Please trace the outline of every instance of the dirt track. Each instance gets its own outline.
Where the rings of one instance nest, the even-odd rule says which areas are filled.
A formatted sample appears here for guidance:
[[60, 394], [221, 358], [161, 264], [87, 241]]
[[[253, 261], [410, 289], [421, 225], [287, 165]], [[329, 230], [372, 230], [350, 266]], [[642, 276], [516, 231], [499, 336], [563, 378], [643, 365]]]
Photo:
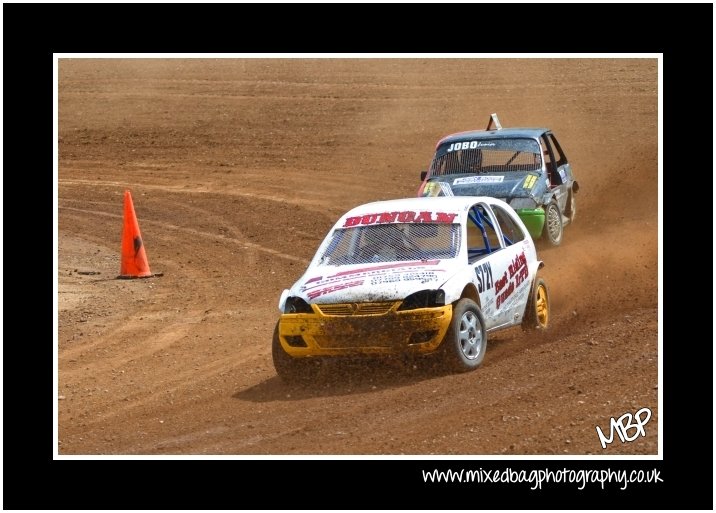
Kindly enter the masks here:
[[[558, 59], [500, 60], [101, 60], [61, 59], [59, 69], [59, 335], [59, 454], [466, 454], [656, 454], [658, 449], [657, 304], [657, 60]], [[515, 329], [492, 335], [483, 367], [472, 373], [448, 376], [427, 368], [404, 368], [391, 362], [341, 366], [309, 387], [288, 387], [274, 374], [269, 347], [281, 291], [296, 280], [335, 219], [351, 207], [370, 200], [414, 196], [437, 139], [448, 133], [484, 127], [490, 112], [497, 112], [504, 126], [548, 126], [555, 131], [580, 183], [578, 220], [566, 229], [563, 247], [540, 251], [552, 298], [553, 327], [535, 338]], [[143, 280], [118, 280], [123, 190], [131, 189], [151, 268], [165, 276]], [[594, 427], [609, 428], [609, 419], [647, 406], [653, 413], [643, 438], [602, 449]]]

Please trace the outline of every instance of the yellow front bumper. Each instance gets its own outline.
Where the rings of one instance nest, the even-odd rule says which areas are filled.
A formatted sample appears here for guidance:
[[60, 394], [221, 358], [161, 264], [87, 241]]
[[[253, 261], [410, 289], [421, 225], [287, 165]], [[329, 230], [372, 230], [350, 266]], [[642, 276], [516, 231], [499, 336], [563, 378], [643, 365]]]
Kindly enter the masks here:
[[282, 314], [279, 323], [279, 337], [283, 349], [293, 357], [343, 355], [391, 354], [418, 354], [432, 352], [440, 345], [448, 329], [452, 316], [452, 305], [403, 311], [397, 311], [401, 301], [391, 303], [368, 303], [321, 305], [312, 305], [313, 314]]

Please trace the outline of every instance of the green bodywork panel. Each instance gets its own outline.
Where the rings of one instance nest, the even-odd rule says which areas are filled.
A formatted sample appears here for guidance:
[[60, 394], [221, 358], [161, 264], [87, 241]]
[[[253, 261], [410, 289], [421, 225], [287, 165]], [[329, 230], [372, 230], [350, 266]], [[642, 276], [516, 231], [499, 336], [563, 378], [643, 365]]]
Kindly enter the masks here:
[[545, 221], [545, 212], [541, 207], [536, 209], [517, 209], [516, 212], [525, 225], [533, 239], [536, 239], [541, 237]]

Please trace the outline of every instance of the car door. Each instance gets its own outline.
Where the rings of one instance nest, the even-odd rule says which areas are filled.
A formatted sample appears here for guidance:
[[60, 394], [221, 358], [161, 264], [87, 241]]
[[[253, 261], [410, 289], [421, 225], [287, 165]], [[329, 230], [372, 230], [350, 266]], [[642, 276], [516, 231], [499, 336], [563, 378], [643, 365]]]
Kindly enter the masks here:
[[574, 180], [571, 167], [565, 154], [553, 133], [549, 132], [547, 135], [555, 156], [558, 174], [564, 184], [568, 185]]
[[515, 299], [513, 293], [524, 290], [517, 281], [523, 278], [524, 271], [517, 267], [517, 263], [526, 262], [522, 245], [512, 238], [524, 239], [524, 232], [519, 236], [510, 238], [502, 229], [498, 217], [489, 204], [480, 202], [472, 206], [468, 212], [466, 235], [469, 265], [474, 269], [475, 281], [487, 330], [516, 322], [515, 313], [520, 314], [525, 306]]
[[553, 197], [557, 200], [561, 212], [564, 213], [567, 207], [567, 203], [569, 196], [569, 189], [568, 185], [572, 178], [571, 168], [563, 152], [557, 142], [555, 137], [551, 132], [547, 132], [541, 138], [541, 143], [545, 151], [544, 152], [545, 165]]
[[536, 255], [529, 235], [516, 213], [507, 205], [503, 206], [495, 204], [492, 208], [493, 213], [500, 227], [502, 234], [502, 241], [505, 247], [505, 253], [510, 257], [507, 266], [507, 274], [502, 277], [507, 278], [507, 282], [497, 293], [497, 301], [502, 309], [507, 323], [516, 324], [521, 322], [529, 296], [532, 282], [528, 262], [535, 261]]

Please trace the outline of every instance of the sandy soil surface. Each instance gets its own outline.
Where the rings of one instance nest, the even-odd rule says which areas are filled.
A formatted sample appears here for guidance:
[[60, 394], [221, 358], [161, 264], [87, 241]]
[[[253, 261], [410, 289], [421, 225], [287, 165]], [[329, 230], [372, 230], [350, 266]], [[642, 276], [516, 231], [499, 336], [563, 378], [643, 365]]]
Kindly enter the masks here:
[[[414, 59], [396, 60], [266, 59], [59, 60], [58, 290], [58, 441], [60, 455], [299, 455], [513, 455], [658, 454], [658, 379], [657, 60], [603, 59]], [[551, 329], [536, 336], [514, 329], [492, 335], [483, 365], [475, 372], [457, 375], [389, 362], [337, 365], [309, 386], [287, 386], [275, 375], [270, 348], [279, 294], [299, 277], [333, 222], [349, 208], [368, 201], [415, 195], [437, 139], [451, 132], [484, 128], [490, 112], [498, 112], [503, 126], [548, 126], [555, 131], [580, 183], [578, 220], [566, 229], [562, 247], [540, 249], [553, 304]], [[123, 192], [131, 189], [151, 269], [165, 275], [143, 280], [118, 280]], [[610, 419], [648, 406], [653, 413], [643, 438], [602, 448], [594, 427], [608, 429]]]

